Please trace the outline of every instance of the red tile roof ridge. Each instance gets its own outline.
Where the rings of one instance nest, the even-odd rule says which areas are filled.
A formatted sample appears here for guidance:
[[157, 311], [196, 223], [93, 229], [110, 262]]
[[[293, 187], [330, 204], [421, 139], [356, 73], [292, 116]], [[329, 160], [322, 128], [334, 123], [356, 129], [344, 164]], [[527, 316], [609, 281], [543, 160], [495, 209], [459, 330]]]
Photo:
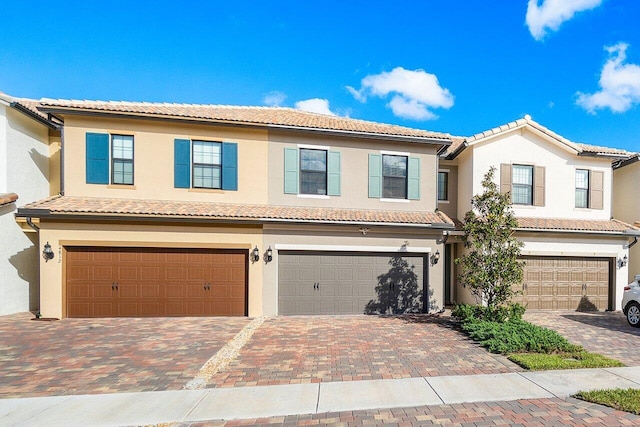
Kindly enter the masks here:
[[0, 206], [15, 202], [20, 197], [15, 193], [0, 193]]

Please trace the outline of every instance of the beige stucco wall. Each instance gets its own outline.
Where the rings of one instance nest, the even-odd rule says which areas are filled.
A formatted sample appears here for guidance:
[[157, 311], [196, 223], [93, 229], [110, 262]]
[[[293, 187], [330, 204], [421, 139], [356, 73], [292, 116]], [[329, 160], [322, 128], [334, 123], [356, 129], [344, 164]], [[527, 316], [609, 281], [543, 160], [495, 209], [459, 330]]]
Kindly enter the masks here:
[[[544, 139], [525, 128], [503, 134], [469, 147], [466, 151], [472, 150], [474, 171], [472, 194], [482, 193], [482, 179], [491, 166], [497, 167], [495, 181], [499, 183], [500, 163], [533, 165], [545, 167], [545, 207], [513, 205], [515, 216], [527, 217], [562, 218], [600, 220], [608, 220], [611, 216], [612, 182], [611, 159], [576, 155], [559, 146]], [[604, 172], [604, 209], [584, 209], [575, 207], [575, 169], [587, 169]]]
[[[252, 227], [205, 225], [195, 225], [191, 226], [166, 224], [158, 225], [113, 223], [109, 224], [67, 223], [41, 221], [40, 242], [50, 242], [55, 254], [53, 259], [46, 263], [40, 256], [41, 285], [40, 300], [42, 317], [61, 318], [65, 316], [64, 272], [65, 264], [64, 246], [156, 247], [218, 248], [223, 249], [239, 248], [249, 250], [254, 247], [263, 248], [261, 228], [257, 226]], [[262, 262], [253, 263], [249, 262], [248, 285], [248, 313], [250, 317], [263, 315]]]
[[456, 218], [458, 215], [458, 167], [451, 162], [441, 161], [439, 164], [438, 172], [448, 172], [448, 200], [444, 201], [438, 201], [437, 204], [439, 210], [443, 212], [451, 218]]
[[[436, 209], [437, 163], [436, 150], [438, 146], [414, 143], [402, 143], [349, 138], [339, 138], [320, 135], [297, 134], [269, 131], [269, 203], [275, 205], [307, 206], [364, 209], [395, 210], [424, 211], [432, 212]], [[341, 153], [341, 196], [310, 197], [305, 195], [284, 194], [284, 148], [295, 148], [299, 145], [324, 147]], [[398, 200], [388, 201], [368, 197], [368, 154], [379, 154], [381, 150], [404, 153], [420, 158], [420, 200]]]
[[[65, 120], [64, 148], [65, 186], [65, 195], [116, 198], [161, 200], [202, 201], [233, 203], [267, 204], [267, 133], [263, 130], [236, 127], [180, 123], [167, 121], [122, 119], [108, 119], [95, 117], [67, 116]], [[238, 191], [206, 189], [190, 189], [174, 188], [174, 142], [176, 138], [205, 140], [219, 142], [234, 142], [238, 144]], [[85, 167], [86, 156], [85, 137], [87, 132], [134, 135], [134, 185], [110, 185], [86, 184]]]
[[371, 226], [366, 235], [361, 234], [357, 225], [347, 226], [326, 226], [264, 225], [263, 245], [265, 249], [270, 246], [273, 250], [273, 261], [264, 266], [263, 287], [264, 315], [276, 315], [278, 308], [278, 249], [295, 247], [300, 250], [320, 251], [349, 250], [361, 252], [374, 251], [376, 247], [390, 247], [399, 250], [405, 243], [410, 251], [419, 248], [427, 248], [431, 253], [440, 252], [440, 261], [435, 265], [429, 267], [429, 291], [434, 293], [429, 296], [433, 312], [443, 307], [443, 294], [444, 290], [443, 269], [444, 250], [443, 245], [436, 242], [437, 237], [442, 235], [441, 232], [391, 227], [379, 227]]
[[[613, 217], [622, 221], [632, 224], [640, 220], [640, 199], [638, 196], [638, 186], [640, 182], [640, 162], [636, 162], [614, 170], [613, 175], [614, 186], [613, 187]], [[629, 257], [627, 282], [630, 283], [636, 274], [640, 274], [640, 244], [629, 249]]]

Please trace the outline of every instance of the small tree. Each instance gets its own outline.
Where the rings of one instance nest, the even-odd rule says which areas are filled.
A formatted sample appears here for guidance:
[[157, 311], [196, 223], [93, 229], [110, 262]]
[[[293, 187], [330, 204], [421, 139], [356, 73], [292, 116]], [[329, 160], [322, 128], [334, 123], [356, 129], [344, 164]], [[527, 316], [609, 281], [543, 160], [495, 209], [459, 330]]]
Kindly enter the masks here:
[[498, 308], [507, 304], [516, 293], [512, 286], [522, 281], [524, 263], [519, 261], [520, 249], [523, 244], [514, 237], [513, 230], [518, 224], [510, 206], [510, 193], [502, 194], [494, 181], [495, 167], [491, 167], [482, 181], [484, 192], [473, 197], [471, 203], [473, 208], [465, 214], [463, 229], [465, 233], [463, 237], [464, 245], [470, 252], [455, 260], [456, 264], [461, 266], [460, 280], [464, 286], [468, 287], [478, 303], [484, 303], [490, 312], [495, 312]]

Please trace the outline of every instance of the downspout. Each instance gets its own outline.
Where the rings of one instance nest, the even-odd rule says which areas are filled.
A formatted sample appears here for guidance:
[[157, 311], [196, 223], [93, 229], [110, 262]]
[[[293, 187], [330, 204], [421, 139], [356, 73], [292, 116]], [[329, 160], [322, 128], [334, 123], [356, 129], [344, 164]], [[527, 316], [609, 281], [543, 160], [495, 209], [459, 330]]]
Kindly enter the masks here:
[[33, 229], [37, 232], [39, 232], [40, 228], [32, 222], [32, 218], [30, 217], [26, 217], [26, 223]]
[[638, 237], [636, 236], [634, 236], [634, 238], [633, 242], [632, 242], [627, 245], [626, 244], [626, 249], [629, 249], [633, 247], [638, 241]]
[[60, 150], [60, 193], [63, 197], [65, 192], [64, 179], [64, 129], [65, 129], [64, 125], [60, 126], [61, 135]]

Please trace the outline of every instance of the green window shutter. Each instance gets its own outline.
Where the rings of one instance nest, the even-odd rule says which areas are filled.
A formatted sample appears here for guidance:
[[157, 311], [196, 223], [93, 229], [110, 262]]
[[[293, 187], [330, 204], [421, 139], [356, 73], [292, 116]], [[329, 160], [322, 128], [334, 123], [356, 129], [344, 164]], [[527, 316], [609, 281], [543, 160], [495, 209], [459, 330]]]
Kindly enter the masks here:
[[368, 167], [369, 171], [368, 184], [368, 198], [381, 198], [382, 190], [382, 156], [379, 154], [369, 154], [369, 162]]
[[284, 190], [285, 194], [298, 194], [299, 190], [299, 152], [297, 148], [284, 148]]
[[186, 139], [174, 139], [174, 188], [190, 188], [191, 166], [191, 147], [190, 140]]
[[238, 188], [238, 149], [236, 143], [224, 142], [226, 143], [222, 143], [222, 190], [231, 190], [236, 191]]
[[340, 196], [341, 192], [340, 172], [341, 170], [341, 152], [330, 151], [328, 152], [327, 167], [327, 195], [332, 196]]
[[420, 159], [415, 157], [409, 157], [408, 162], [408, 171], [407, 194], [407, 198], [410, 200], [420, 200]]
[[86, 183], [91, 184], [109, 184], [109, 134], [97, 133], [86, 133]]

